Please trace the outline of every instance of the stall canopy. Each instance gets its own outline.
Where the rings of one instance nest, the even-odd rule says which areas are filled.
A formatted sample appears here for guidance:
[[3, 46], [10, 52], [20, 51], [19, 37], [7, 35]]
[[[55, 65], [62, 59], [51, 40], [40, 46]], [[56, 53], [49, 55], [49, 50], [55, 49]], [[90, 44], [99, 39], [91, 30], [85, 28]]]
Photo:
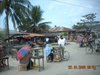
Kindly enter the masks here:
[[25, 39], [36, 37], [45, 37], [45, 35], [43, 34], [32, 33], [28, 33], [30, 34], [24, 36], [23, 38], [27, 38]]
[[45, 34], [32, 33], [23, 33], [19, 32], [19, 33], [12, 34], [10, 38], [13, 38], [22, 37], [26, 39], [30, 39], [34, 37], [45, 37]]

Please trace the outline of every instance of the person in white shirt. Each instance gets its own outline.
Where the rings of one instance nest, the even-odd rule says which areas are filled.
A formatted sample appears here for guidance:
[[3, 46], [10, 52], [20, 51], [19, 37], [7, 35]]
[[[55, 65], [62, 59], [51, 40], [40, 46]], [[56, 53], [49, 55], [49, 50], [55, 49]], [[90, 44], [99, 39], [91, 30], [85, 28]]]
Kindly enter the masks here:
[[49, 38], [48, 37], [45, 39], [47, 44], [49, 42]]
[[62, 47], [65, 47], [66, 41], [66, 40], [63, 36], [60, 36], [59, 40], [58, 38], [58, 45]]
[[66, 41], [66, 40], [63, 36], [59, 36], [61, 37], [58, 39], [58, 44], [59, 46], [62, 50], [62, 59], [64, 59], [64, 52]]

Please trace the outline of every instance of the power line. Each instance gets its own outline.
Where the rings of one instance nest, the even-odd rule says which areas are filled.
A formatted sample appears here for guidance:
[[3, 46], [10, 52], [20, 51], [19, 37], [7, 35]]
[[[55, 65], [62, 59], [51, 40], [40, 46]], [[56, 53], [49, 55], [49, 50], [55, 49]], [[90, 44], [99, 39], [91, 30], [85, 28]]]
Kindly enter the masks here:
[[56, 0], [50, 0], [53, 1], [64, 4], [68, 4], [74, 6], [85, 8], [90, 9], [100, 10], [100, 9], [97, 9], [84, 6], [80, 5], [67, 2]]

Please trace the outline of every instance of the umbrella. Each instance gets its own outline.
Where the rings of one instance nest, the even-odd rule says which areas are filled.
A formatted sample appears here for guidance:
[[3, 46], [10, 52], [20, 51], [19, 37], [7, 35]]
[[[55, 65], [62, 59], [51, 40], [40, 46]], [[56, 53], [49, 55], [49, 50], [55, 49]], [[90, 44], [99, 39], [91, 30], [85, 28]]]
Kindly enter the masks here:
[[31, 46], [25, 46], [21, 48], [17, 53], [17, 60], [20, 60], [28, 54], [31, 48]]

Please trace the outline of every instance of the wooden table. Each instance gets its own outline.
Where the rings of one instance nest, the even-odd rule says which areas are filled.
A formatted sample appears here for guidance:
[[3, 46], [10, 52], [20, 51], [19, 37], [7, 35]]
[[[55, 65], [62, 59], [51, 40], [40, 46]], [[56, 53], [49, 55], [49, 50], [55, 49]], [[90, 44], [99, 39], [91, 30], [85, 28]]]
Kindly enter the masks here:
[[[40, 55], [39, 52], [41, 50], [41, 48], [43, 53], [43, 49], [40, 47], [36, 47], [32, 49], [35, 49], [32, 51], [36, 52], [34, 54], [31, 58], [35, 59], [34, 60], [34, 64], [36, 64], [36, 60], [38, 60], [38, 63], [39, 71], [41, 71], [41, 67], [43, 70], [44, 68], [44, 54]], [[42, 68], [41, 66], [40, 61], [41, 60], [42, 60]]]
[[3, 57], [1, 57], [0, 60], [0, 69], [7, 67], [9, 70], [9, 57], [7, 56]]

